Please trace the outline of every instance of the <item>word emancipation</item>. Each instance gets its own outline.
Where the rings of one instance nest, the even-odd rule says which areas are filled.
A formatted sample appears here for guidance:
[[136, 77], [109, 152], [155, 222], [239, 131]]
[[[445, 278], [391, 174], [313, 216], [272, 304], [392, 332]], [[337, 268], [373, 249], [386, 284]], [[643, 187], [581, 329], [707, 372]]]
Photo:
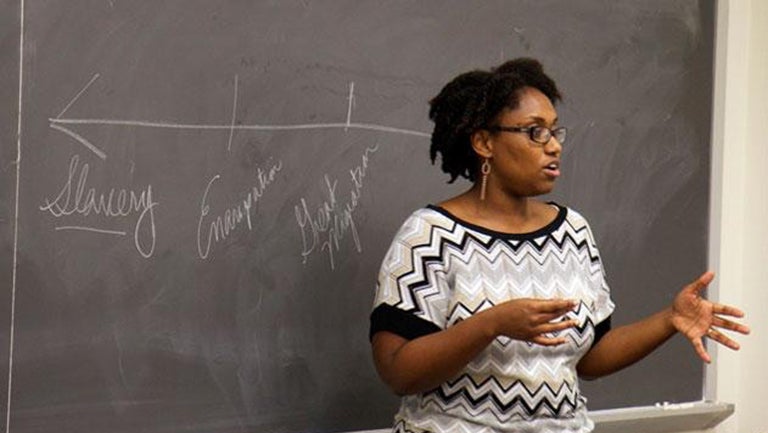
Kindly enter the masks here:
[[245, 222], [249, 231], [253, 230], [252, 212], [256, 210], [257, 206], [265, 192], [275, 180], [276, 176], [283, 168], [282, 161], [278, 161], [265, 169], [258, 167], [256, 171], [256, 179], [255, 183], [246, 194], [244, 198], [234, 205], [228, 208], [221, 214], [215, 217], [209, 216], [210, 212], [209, 197], [213, 185], [222, 177], [217, 174], [210, 179], [203, 193], [201, 201], [197, 232], [197, 240], [198, 256], [202, 259], [207, 259], [210, 253], [212, 244], [220, 242], [229, 237], [233, 231]]

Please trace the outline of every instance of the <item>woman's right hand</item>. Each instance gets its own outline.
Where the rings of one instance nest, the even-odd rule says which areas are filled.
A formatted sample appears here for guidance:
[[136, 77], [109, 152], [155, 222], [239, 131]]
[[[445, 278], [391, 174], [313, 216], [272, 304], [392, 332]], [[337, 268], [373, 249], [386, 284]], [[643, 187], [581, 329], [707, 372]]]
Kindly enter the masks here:
[[562, 337], [552, 337], [550, 333], [555, 333], [578, 325], [578, 321], [564, 316], [576, 307], [577, 303], [573, 300], [553, 299], [533, 299], [525, 298], [507, 301], [492, 308], [488, 312], [495, 325], [495, 334], [518, 340], [527, 341], [546, 346], [555, 346], [565, 343], [566, 339]]
[[398, 395], [406, 395], [430, 390], [454, 376], [493, 341], [499, 335], [547, 346], [556, 346], [567, 341], [562, 337], [554, 337], [548, 334], [576, 326], [576, 321], [562, 317], [575, 308], [576, 302], [569, 300], [543, 299], [517, 299], [508, 301], [469, 317], [441, 331], [429, 334], [410, 340], [388, 331], [377, 332], [372, 338], [373, 354], [377, 370], [384, 381]]

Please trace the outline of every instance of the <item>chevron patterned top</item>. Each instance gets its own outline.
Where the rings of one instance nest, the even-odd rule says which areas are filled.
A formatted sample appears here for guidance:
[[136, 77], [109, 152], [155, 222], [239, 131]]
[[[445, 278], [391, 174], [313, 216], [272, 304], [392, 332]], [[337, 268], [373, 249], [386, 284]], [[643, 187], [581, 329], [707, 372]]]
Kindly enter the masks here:
[[558, 208], [558, 215], [550, 224], [534, 232], [523, 234], [499, 233], [461, 220], [440, 207], [431, 206], [415, 211], [405, 222], [397, 234], [381, 266], [372, 316], [372, 332], [387, 330], [410, 339], [447, 328], [477, 312], [514, 298], [557, 298], [578, 300], [578, 306], [566, 316], [578, 319], [580, 326], [563, 331], [569, 342], [555, 347], [547, 347], [500, 336], [456, 376], [431, 391], [404, 397], [395, 420], [394, 432], [472, 433], [523, 432], [591, 432], [594, 426], [586, 412], [586, 399], [581, 395], [575, 365], [590, 348], [595, 336], [595, 326], [608, 319], [614, 309], [597, 247], [587, 221], [575, 210], [551, 203]]

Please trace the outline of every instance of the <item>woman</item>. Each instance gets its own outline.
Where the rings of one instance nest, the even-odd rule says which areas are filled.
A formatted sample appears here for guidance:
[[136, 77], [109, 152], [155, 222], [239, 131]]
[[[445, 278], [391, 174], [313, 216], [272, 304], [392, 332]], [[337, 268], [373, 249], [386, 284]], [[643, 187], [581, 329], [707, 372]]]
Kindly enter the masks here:
[[593, 237], [586, 220], [575, 210], [533, 198], [551, 191], [560, 173], [560, 157], [567, 130], [559, 125], [554, 104], [561, 98], [557, 87], [534, 59], [515, 59], [489, 71], [473, 71], [455, 77], [431, 102], [430, 117], [435, 123], [430, 152], [433, 162], [440, 153], [443, 170], [451, 176], [451, 182], [461, 175], [474, 183], [468, 191], [445, 202], [415, 211], [401, 227], [381, 267], [371, 322], [371, 340], [375, 365], [383, 381], [403, 398], [393, 429], [398, 432], [588, 432], [592, 430], [577, 378], [595, 378], [615, 372], [643, 358], [679, 331], [688, 338], [703, 361], [711, 362], [701, 340], [706, 337], [735, 350], [739, 345], [720, 331], [724, 329], [746, 334], [749, 328], [726, 318], [744, 316], [738, 309], [704, 300], [699, 294], [714, 278], [709, 271], [681, 290], [670, 307], [641, 321], [612, 329], [610, 320], [614, 308]]

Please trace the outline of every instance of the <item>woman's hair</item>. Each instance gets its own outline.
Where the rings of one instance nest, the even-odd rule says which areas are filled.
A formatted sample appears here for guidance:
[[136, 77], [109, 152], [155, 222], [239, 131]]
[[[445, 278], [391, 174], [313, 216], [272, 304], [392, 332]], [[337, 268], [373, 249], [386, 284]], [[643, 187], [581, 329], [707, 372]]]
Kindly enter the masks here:
[[431, 140], [430, 155], [433, 165], [438, 153], [441, 155], [441, 170], [451, 176], [449, 183], [454, 182], [459, 175], [471, 181], [476, 179], [480, 160], [471, 146], [471, 137], [474, 132], [490, 127], [504, 108], [514, 109], [518, 107], [520, 90], [526, 87], [536, 88], [549, 98], [553, 104], [562, 98], [553, 80], [544, 73], [542, 66], [537, 60], [526, 58], [518, 58], [504, 63], [488, 71], [476, 70], [464, 73], [454, 78], [430, 102], [429, 117], [435, 124]]

